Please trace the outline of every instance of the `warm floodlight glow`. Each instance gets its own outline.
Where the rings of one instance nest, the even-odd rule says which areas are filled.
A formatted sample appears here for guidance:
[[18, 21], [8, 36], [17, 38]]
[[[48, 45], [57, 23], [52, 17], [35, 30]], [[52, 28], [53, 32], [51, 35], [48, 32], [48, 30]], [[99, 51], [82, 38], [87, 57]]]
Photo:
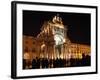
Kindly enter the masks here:
[[66, 41], [64, 38], [63, 40], [64, 44]]
[[42, 50], [45, 46], [45, 44], [42, 44], [41, 47]]

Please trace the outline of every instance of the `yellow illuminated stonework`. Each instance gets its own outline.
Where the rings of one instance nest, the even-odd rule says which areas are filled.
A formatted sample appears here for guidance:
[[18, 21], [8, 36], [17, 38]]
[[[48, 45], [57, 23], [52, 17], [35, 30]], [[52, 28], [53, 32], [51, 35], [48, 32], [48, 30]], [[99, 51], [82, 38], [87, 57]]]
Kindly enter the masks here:
[[55, 59], [59, 58], [68, 60], [72, 58], [75, 59], [82, 59], [82, 55], [84, 54], [85, 55], [89, 55], [90, 57], [91, 50], [90, 46], [82, 44], [74, 43], [71, 42], [67, 35], [67, 26], [64, 25], [61, 17], [59, 17], [58, 13], [57, 15], [53, 17], [52, 21], [50, 21], [44, 22], [43, 26], [41, 28], [41, 32], [36, 36], [38, 37], [28, 36], [24, 35], [23, 38], [23, 53], [24, 57], [22, 58], [30, 60], [30, 62], [37, 57], [40, 58]]

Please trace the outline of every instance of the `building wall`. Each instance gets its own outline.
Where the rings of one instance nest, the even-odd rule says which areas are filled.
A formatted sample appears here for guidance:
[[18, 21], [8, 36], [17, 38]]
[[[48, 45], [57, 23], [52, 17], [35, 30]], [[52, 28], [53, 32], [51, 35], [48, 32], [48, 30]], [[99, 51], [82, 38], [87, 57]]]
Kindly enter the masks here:
[[[30, 61], [31, 60], [34, 58], [35, 59], [37, 57], [41, 58], [46, 57], [47, 58], [54, 59], [58, 56], [56, 55], [58, 54], [54, 53], [55, 51], [54, 45], [46, 45], [46, 44], [43, 46], [44, 43], [42, 41], [35, 38], [31, 36], [25, 36], [24, 34], [23, 39], [23, 55], [26, 53], [28, 53], [30, 57]], [[66, 59], [71, 58], [82, 58], [82, 54], [89, 55], [91, 55], [91, 51], [90, 46], [81, 44], [71, 43], [69, 44], [71, 45], [64, 44], [62, 50], [61, 56], [59, 57], [64, 58], [68, 58]]]
[[[90, 57], [91, 53], [90, 55], [91, 51], [90, 46], [81, 44], [73, 43], [72, 44], [70, 40], [67, 36], [67, 27], [64, 26], [62, 21], [61, 16], [60, 18], [58, 14], [57, 16], [53, 16], [55, 17], [50, 21], [48, 21], [44, 22], [43, 26], [41, 28], [41, 32], [36, 36], [38, 37], [33, 38], [35, 37], [23, 35], [23, 54], [26, 53], [28, 53], [30, 56], [30, 60], [32, 60], [32, 59], [37, 57], [41, 58], [45, 58], [56, 59], [58, 57], [66, 59], [75, 58], [82, 58], [82, 54], [87, 55], [89, 55]], [[64, 37], [63, 38], [64, 41], [62, 45], [61, 43], [61, 54], [59, 54], [59, 52], [56, 47], [56, 43], [55, 45], [56, 39], [55, 41], [54, 36], [57, 34], [55, 33], [63, 34]]]

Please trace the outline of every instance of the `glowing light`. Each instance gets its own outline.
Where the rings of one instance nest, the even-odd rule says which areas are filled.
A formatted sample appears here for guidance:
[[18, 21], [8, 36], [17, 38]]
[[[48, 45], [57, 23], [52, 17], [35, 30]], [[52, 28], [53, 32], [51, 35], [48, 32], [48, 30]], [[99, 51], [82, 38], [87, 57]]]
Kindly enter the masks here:
[[30, 57], [29, 53], [24, 53], [24, 59], [30, 59]]
[[45, 44], [42, 44], [41, 47], [42, 50], [45, 46]]
[[64, 29], [64, 26], [60, 24], [55, 24], [55, 27], [62, 28]]
[[64, 38], [63, 40], [64, 44], [66, 41]]

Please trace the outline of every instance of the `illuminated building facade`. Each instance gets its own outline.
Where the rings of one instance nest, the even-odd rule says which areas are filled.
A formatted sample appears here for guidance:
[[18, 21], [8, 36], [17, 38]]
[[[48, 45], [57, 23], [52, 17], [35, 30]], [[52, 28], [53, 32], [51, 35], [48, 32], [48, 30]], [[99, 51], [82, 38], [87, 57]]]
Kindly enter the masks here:
[[67, 34], [67, 26], [64, 25], [61, 17], [59, 17], [58, 13], [56, 16], [55, 15], [51, 21], [44, 22], [43, 26], [41, 28], [41, 32], [36, 36], [38, 37], [26, 36], [24, 34], [23, 39], [23, 47], [24, 59], [26, 59], [30, 61], [33, 61], [31, 60], [36, 58], [36, 57], [40, 58], [55, 59], [59, 58], [64, 59], [69, 59], [73, 58], [76, 59], [80, 59], [82, 58], [82, 54], [87, 55], [91, 56], [90, 55], [91, 51], [90, 46], [82, 44], [72, 43], [68, 37]]

